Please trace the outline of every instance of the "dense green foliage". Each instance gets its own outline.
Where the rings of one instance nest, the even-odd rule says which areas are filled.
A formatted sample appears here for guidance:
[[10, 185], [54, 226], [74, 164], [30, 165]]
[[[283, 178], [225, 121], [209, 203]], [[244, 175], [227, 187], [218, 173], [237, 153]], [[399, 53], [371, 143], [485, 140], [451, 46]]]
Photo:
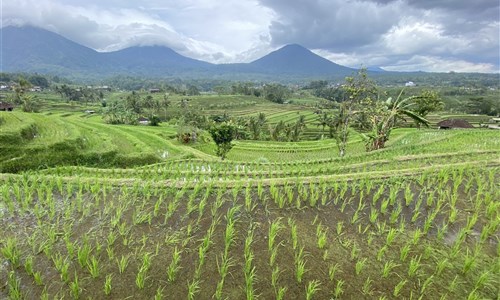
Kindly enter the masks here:
[[214, 125], [208, 130], [211, 136], [217, 147], [216, 152], [217, 156], [221, 157], [223, 161], [226, 157], [228, 152], [232, 149], [233, 145], [232, 142], [235, 137], [236, 133], [236, 129], [234, 125], [230, 123], [224, 122], [219, 124]]

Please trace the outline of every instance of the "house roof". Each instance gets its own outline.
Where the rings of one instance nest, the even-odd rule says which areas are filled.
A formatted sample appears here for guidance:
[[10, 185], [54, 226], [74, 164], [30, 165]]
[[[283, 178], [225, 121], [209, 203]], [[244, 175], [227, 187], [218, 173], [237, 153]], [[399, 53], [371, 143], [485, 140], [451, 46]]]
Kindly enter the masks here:
[[444, 120], [437, 123], [437, 126], [441, 128], [474, 128], [470, 123], [465, 120], [461, 119], [446, 119], [448, 120]]
[[14, 107], [13, 104], [6, 102], [1, 102], [0, 100], [0, 109], [12, 108]]

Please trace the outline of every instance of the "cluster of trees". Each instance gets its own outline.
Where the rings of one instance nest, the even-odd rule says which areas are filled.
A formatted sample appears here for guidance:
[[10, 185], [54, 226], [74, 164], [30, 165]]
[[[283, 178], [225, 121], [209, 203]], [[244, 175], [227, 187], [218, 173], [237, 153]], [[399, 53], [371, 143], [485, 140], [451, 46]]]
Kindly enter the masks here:
[[[426, 115], [431, 112], [442, 109], [443, 104], [435, 92], [423, 91], [417, 95], [406, 96], [405, 91], [401, 91], [395, 98], [387, 97], [367, 75], [366, 71], [362, 70], [356, 76], [346, 78], [345, 84], [330, 87], [326, 81], [313, 82], [307, 87], [313, 89], [316, 95], [336, 102], [339, 108], [333, 113], [324, 113], [319, 116], [318, 123], [324, 129], [328, 127], [330, 136], [336, 140], [340, 156], [344, 156], [350, 132], [356, 129], [364, 138], [367, 151], [377, 150], [385, 147], [385, 143], [389, 140], [392, 129], [396, 127], [399, 122], [406, 122], [410, 119], [419, 125], [427, 125]], [[257, 116], [246, 119], [240, 118], [235, 119], [225, 114], [209, 118], [190, 109], [188, 98], [181, 100], [181, 113], [178, 139], [186, 143], [196, 141], [201, 131], [206, 129], [210, 134], [217, 147], [216, 152], [223, 160], [231, 149], [233, 140], [250, 138], [257, 140], [268, 139], [278, 141], [298, 141], [305, 127], [305, 120], [303, 115], [294, 123], [286, 123], [281, 121], [273, 125], [267, 123], [266, 116], [262, 113]], [[166, 104], [149, 95], [143, 98], [132, 92], [122, 103], [123, 107], [116, 108], [117, 103], [109, 109], [109, 114], [119, 110], [122, 114], [114, 114], [112, 119], [117, 120], [121, 123], [128, 123], [134, 120], [138, 114], [143, 113], [144, 109], [155, 112], [164, 109], [165, 113], [168, 106], [168, 95], [164, 100]], [[232, 93], [259, 96], [275, 102], [282, 103], [291, 92], [287, 87], [277, 84], [271, 84], [260, 87], [255, 87], [250, 84], [239, 83], [232, 86]], [[471, 105], [471, 109], [482, 109], [483, 99], [470, 99], [475, 105]]]
[[224, 160], [226, 156], [233, 146], [232, 141], [235, 139], [248, 137], [243, 129], [247, 129], [250, 133], [251, 137], [256, 140], [264, 137], [266, 133], [269, 133], [268, 137], [275, 141], [299, 141], [301, 133], [302, 133], [306, 126], [304, 116], [300, 116], [298, 120], [294, 123], [286, 123], [282, 120], [273, 126], [271, 125], [268, 126], [268, 132], [265, 131], [267, 121], [264, 114], [260, 113], [257, 117], [251, 117], [246, 122], [242, 119], [235, 120], [231, 118], [213, 118], [213, 122], [208, 129], [211, 136], [216, 145], [216, 154]]
[[468, 113], [475, 114], [483, 114], [491, 116], [500, 116], [500, 102], [497, 97], [496, 99], [481, 97], [470, 97], [466, 103], [465, 108]]
[[181, 142], [186, 144], [193, 143], [198, 141], [198, 136], [201, 134], [202, 130], [207, 130], [214, 122], [204, 115], [201, 115], [191, 110], [183, 110], [180, 118], [178, 122], [177, 139]]
[[262, 91], [260, 87], [256, 87], [253, 83], [245, 82], [237, 82], [231, 86], [231, 94], [246, 95], [252, 95], [258, 97], [262, 96]]
[[121, 90], [132, 91], [159, 89], [161, 93], [177, 94], [187, 96], [199, 95], [203, 87], [200, 87], [198, 83], [194, 80], [185, 82], [179, 79], [161, 80], [163, 79], [153, 79], [142, 77], [127, 76], [123, 75], [118, 75], [102, 81], [103, 85], [113, 86], [113, 87]]
[[[185, 95], [190, 86], [194, 86], [200, 91], [213, 91], [224, 94], [244, 94], [251, 95], [254, 89], [259, 93], [259, 87], [255, 87], [255, 83], [249, 82], [231, 83], [230, 81], [222, 79], [213, 79], [205, 78], [203, 79], [157, 78], [141, 76], [119, 75], [109, 77], [105, 79], [99, 78], [84, 78], [76, 79], [72, 82], [66, 78], [47, 74], [9, 73], [0, 72], [0, 82], [14, 82], [20, 77], [27, 79], [30, 83], [36, 86], [47, 87], [52, 83], [79, 84], [95, 84], [112, 86], [118, 89], [130, 91], [135, 90], [147, 90], [151, 88], [158, 88], [163, 92]], [[408, 81], [412, 81], [421, 86], [457, 87], [457, 91], [464, 87], [469, 87], [474, 95], [477, 89], [484, 90], [491, 88], [500, 89], [500, 74], [458, 73], [454, 72], [446, 73], [430, 73], [420, 72], [408, 73], [386, 72], [370, 72], [370, 76], [381, 86], [401, 86]], [[306, 78], [300, 78], [296, 80], [292, 80], [289, 78], [276, 78], [281, 84], [302, 82]], [[310, 85], [310, 89], [314, 89], [319, 88]], [[322, 83], [322, 80], [316, 80], [315, 83]], [[239, 80], [246, 80], [244, 77]], [[251, 77], [247, 80], [254, 80]]]
[[32, 86], [38, 86], [45, 89], [49, 87], [52, 82], [60, 82], [61, 80], [59, 77], [55, 76], [43, 75], [39, 74], [9, 73], [5, 73], [1, 72], [0, 75], [0, 82], [8, 83], [11, 82], [18, 82], [21, 78], [27, 82]]
[[265, 140], [284, 141], [299, 141], [301, 135], [306, 127], [305, 116], [301, 115], [296, 122], [287, 123], [283, 121], [273, 124], [269, 124], [264, 113], [248, 118], [238, 118], [232, 117], [226, 114], [210, 116], [210, 117], [200, 115], [189, 109], [184, 109], [178, 123], [178, 132], [177, 137], [180, 142], [185, 143], [189, 143], [196, 142], [201, 135], [203, 130], [209, 132], [217, 146], [217, 155], [223, 158], [232, 147], [231, 141], [241, 139]]
[[[435, 95], [419, 87], [410, 89], [416, 93], [422, 91], [422, 97], [415, 99], [411, 109], [421, 116], [426, 116], [429, 112], [444, 109], [460, 112], [474, 114], [483, 114], [493, 116], [500, 115], [500, 103], [496, 97], [498, 93], [495, 87], [487, 87], [493, 84], [486, 80], [491, 78], [490, 74], [477, 74], [477, 76], [458, 74], [428, 74], [423, 77], [418, 77], [413, 80], [417, 81], [423, 78], [433, 78], [437, 80], [431, 84], [435, 86], [437, 81], [441, 84], [449, 85], [445, 88], [440, 88], [440, 94], [444, 97], [439, 101], [435, 101]], [[332, 84], [325, 80], [316, 80], [303, 87], [303, 90], [307, 90], [314, 96], [328, 100], [336, 104], [349, 100], [349, 95], [344, 84]], [[460, 78], [459, 82], [467, 85], [455, 87], [457, 83], [452, 83], [447, 81], [443, 81], [444, 78], [452, 79]], [[377, 94], [382, 94], [383, 90], [388, 91], [394, 90], [394, 88], [381, 88], [377, 87]], [[468, 82], [477, 77], [484, 79], [483, 81], [475, 82]], [[398, 85], [402, 85], [403, 79], [399, 78]], [[431, 83], [425, 80], [426, 85]], [[379, 80], [386, 77], [378, 77]], [[376, 86], [375, 81], [372, 82]]]
[[500, 74], [472, 73], [458, 73], [454, 72], [444, 73], [437, 73], [415, 72], [411, 73], [389, 72], [382, 72], [380, 73], [372, 73], [370, 74], [376, 81], [379, 85], [386, 86], [397, 86], [403, 84], [408, 81], [412, 81], [416, 83], [420, 86], [433, 87], [463, 87], [465, 86], [477, 88], [486, 87], [491, 87], [500, 88]]
[[[374, 81], [368, 78], [366, 70], [361, 70], [355, 77], [347, 77], [343, 85], [333, 88], [329, 87], [326, 81], [312, 82], [308, 88], [314, 89], [318, 95], [328, 94], [324, 98], [340, 102], [338, 110], [332, 114], [324, 113], [319, 116], [318, 122], [324, 132], [325, 127], [329, 127], [330, 136], [336, 140], [340, 157], [345, 156], [350, 130], [358, 130], [365, 140], [366, 151], [371, 151], [383, 148], [389, 139], [392, 130], [399, 121], [406, 122], [409, 118], [417, 124], [427, 126], [428, 122], [424, 117], [429, 113], [436, 110], [442, 109], [443, 105], [436, 92], [424, 91], [419, 94], [406, 97], [403, 90], [394, 98], [382, 95]], [[224, 122], [211, 127], [209, 131], [217, 147], [217, 155], [224, 159], [232, 147], [231, 141], [237, 136], [238, 126], [231, 121], [224, 120]], [[269, 126], [269, 136], [275, 141], [298, 141], [300, 134], [305, 127], [305, 119], [302, 115], [295, 124], [285, 124], [282, 120], [273, 127]], [[256, 117], [252, 117], [247, 121], [246, 126], [253, 139], [260, 139], [265, 133], [266, 119], [264, 113]], [[247, 85], [236, 85], [234, 90], [249, 94], [255, 92]], [[281, 91], [281, 87], [276, 85], [270, 85], [271, 91], [267, 93], [272, 97]]]
[[342, 86], [344, 97], [337, 111], [331, 115], [324, 113], [318, 119], [318, 123], [323, 129], [328, 126], [331, 137], [336, 139], [340, 157], [345, 156], [350, 130], [358, 130], [364, 138], [367, 151], [377, 150], [385, 147], [385, 143], [389, 140], [392, 129], [396, 126], [398, 121], [405, 121], [410, 118], [419, 125], [428, 126], [428, 121], [424, 118], [429, 112], [441, 109], [443, 105], [436, 92], [424, 91], [418, 95], [405, 97], [403, 89], [395, 99], [391, 97], [386, 98], [379, 90], [377, 86], [367, 75], [366, 70], [361, 70], [355, 77], [347, 77], [345, 82]]
[[265, 132], [265, 128], [267, 121], [267, 119], [264, 113], [258, 113], [260, 114], [256, 117], [253, 116], [249, 118], [247, 122], [246, 121], [246, 126], [251, 135], [252, 140], [258, 140], [262, 138]]
[[121, 124], [136, 125], [138, 122], [138, 114], [131, 109], [127, 107], [125, 103], [120, 101], [113, 101], [108, 104], [103, 111], [103, 118], [106, 123], [111, 124]]
[[340, 85], [331, 85], [325, 80], [318, 80], [311, 82], [302, 89], [307, 90], [311, 90], [311, 92], [314, 96], [332, 101], [342, 102], [345, 96], [345, 92]]
[[290, 96], [291, 92], [286, 86], [279, 84], [267, 84], [263, 86], [263, 91], [262, 93], [264, 98], [269, 101], [282, 104]]
[[159, 81], [158, 79], [154, 80], [143, 77], [139, 77], [122, 75], [118, 75], [109, 78], [103, 81], [104, 85], [112, 86], [118, 89], [122, 90], [131, 91], [144, 89], [159, 88], [163, 91], [172, 92], [170, 89], [172, 85]]
[[170, 105], [169, 95], [165, 94], [160, 98], [147, 95], [145, 97], [141, 97], [139, 93], [134, 91], [129, 94], [123, 99], [112, 101], [108, 103], [104, 103], [103, 115], [105, 123], [114, 124], [129, 124], [133, 125], [138, 123], [138, 118], [145, 115], [148, 119], [150, 125], [155, 126], [159, 125], [160, 121], [159, 115], [163, 112], [165, 116]]
[[193, 95], [195, 91], [199, 92], [206, 91], [216, 91], [216, 89], [223, 94], [231, 94], [231, 82], [227, 80], [206, 78], [200, 79], [191, 78], [187, 79], [175, 78], [150, 78], [143, 76], [117, 75], [100, 81], [98, 84], [112, 86], [117, 89], [129, 91], [148, 90], [154, 88], [160, 89], [161, 92], [188, 96]]
[[300, 140], [300, 136], [306, 127], [305, 120], [305, 116], [300, 116], [298, 120], [294, 123], [286, 123], [283, 121], [279, 121], [274, 127], [270, 127], [270, 136], [272, 140], [277, 141], [287, 141], [296, 142]]
[[53, 86], [53, 91], [61, 95], [61, 97], [68, 101], [83, 102], [87, 105], [89, 103], [101, 102], [104, 98], [104, 91], [85, 87], [75, 87], [64, 84], [62, 85], [57, 85]]
[[267, 120], [264, 113], [260, 113], [257, 117], [252, 117], [248, 118], [245, 122], [245, 127], [250, 134], [249, 138], [256, 140], [292, 141], [295, 142], [300, 140], [300, 137], [306, 128], [305, 116], [301, 115], [296, 122], [288, 123], [283, 122], [285, 121], [280, 121], [274, 125], [270, 124], [267, 124]]
[[10, 95], [9, 101], [11, 101], [15, 104], [21, 106], [21, 109], [25, 112], [38, 112], [40, 108], [40, 102], [39, 98], [35, 95], [28, 93], [28, 92], [32, 85], [29, 81], [22, 77], [20, 77], [16, 83], [14, 87], [14, 93]]
[[284, 85], [275, 83], [267, 84], [260, 86], [254, 86], [254, 84], [245, 82], [241, 83], [232, 84], [231, 89], [232, 94], [247, 95], [252, 95], [258, 97], [262, 97], [269, 101], [281, 104], [285, 102], [288, 97], [290, 97], [291, 93], [290, 89]]

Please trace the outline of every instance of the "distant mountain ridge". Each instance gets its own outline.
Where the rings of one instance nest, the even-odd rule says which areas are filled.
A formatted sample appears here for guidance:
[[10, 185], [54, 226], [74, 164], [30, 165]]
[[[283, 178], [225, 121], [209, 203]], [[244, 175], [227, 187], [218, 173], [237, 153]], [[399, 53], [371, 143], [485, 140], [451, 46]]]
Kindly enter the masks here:
[[129, 75], [156, 77], [174, 76], [183, 77], [206, 77], [233, 78], [237, 75], [288, 76], [302, 77], [327, 76], [345, 76], [351, 74], [357, 70], [336, 64], [324, 58], [297, 44], [287, 45], [260, 58], [250, 63], [214, 64], [182, 56], [168, 47], [156, 46], [132, 47], [112, 52], [99, 52], [79, 44], [50, 31], [33, 27], [18, 27], [8, 26], [1, 29], [3, 38], [0, 45], [2, 53], [1, 72], [30, 72], [47, 73], [66, 76], [94, 76]]
[[278, 72], [289, 74], [320, 75], [336, 74], [343, 75], [351, 74], [353, 69], [336, 64], [324, 58], [297, 44], [290, 44], [292, 45], [287, 45], [271, 53], [250, 63], [251, 65], [259, 67], [271, 73]]
[[53, 32], [33, 27], [9, 27], [1, 28], [3, 37], [1, 46], [2, 54], [2, 71], [20, 71], [29, 72], [52, 73], [59, 75], [65, 75], [77, 73], [84, 74], [96, 74], [105, 75], [128, 74], [158, 76], [163, 75], [175, 75], [196, 70], [203, 70], [214, 65], [209, 63], [185, 57], [166, 47], [153, 46], [149, 47], [132, 47], [113, 52], [98, 52], [67, 39]]
[[9, 27], [2, 28], [2, 37], [0, 46], [2, 53], [2, 71], [37, 71], [39, 72], [48, 71], [55, 68], [62, 70], [67, 69], [77, 70], [83, 68], [92, 68], [101, 65], [104, 61], [101, 57], [98, 52], [69, 40], [55, 33], [48, 31], [32, 27]]

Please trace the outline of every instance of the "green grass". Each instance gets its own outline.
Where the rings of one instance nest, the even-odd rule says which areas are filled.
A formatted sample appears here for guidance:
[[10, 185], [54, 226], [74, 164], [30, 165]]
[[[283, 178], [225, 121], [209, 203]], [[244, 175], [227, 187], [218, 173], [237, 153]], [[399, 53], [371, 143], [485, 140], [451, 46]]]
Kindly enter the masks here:
[[[353, 180], [337, 177], [310, 184], [292, 179], [265, 188], [260, 196], [258, 186], [248, 189], [252, 205], [246, 205], [247, 190], [244, 178], [229, 185], [196, 184], [190, 188], [172, 187], [150, 177], [122, 182], [122, 186], [115, 186], [110, 178], [136, 178], [137, 174], [148, 169], [114, 171], [102, 177], [85, 180], [85, 169], [76, 169], [71, 179], [61, 174], [49, 176], [45, 173], [32, 173], [8, 179], [11, 189], [2, 189], [2, 225], [5, 229], [1, 234], [4, 275], [12, 272], [22, 282], [21, 294], [37, 297], [45, 290], [51, 297], [62, 297], [73, 293], [51, 261], [56, 256], [69, 263], [71, 283], [77, 275], [83, 297], [102, 298], [106, 290], [91, 288], [104, 285], [104, 275], [93, 278], [86, 266], [80, 268], [76, 252], [88, 248], [86, 255], [98, 261], [99, 274], [112, 274], [112, 296], [120, 298], [130, 294], [136, 298], [147, 298], [161, 288], [174, 297], [186, 296], [189, 292], [187, 283], [197, 282], [199, 295], [213, 295], [220, 276], [217, 271], [225, 245], [223, 237], [231, 207], [239, 207], [240, 213], [235, 215], [235, 237], [229, 248], [229, 272], [222, 290], [224, 297], [241, 298], [245, 292], [245, 276], [254, 275], [252, 289], [262, 297], [271, 298], [275, 292], [271, 284], [272, 269], [268, 262], [272, 251], [266, 238], [270, 231], [269, 225], [281, 220], [281, 224], [296, 223], [297, 245], [292, 242], [290, 225], [284, 227], [274, 236], [277, 256], [273, 264], [281, 270], [277, 285], [287, 289], [287, 293], [305, 297], [307, 283], [314, 281], [320, 283], [316, 297], [329, 298], [340, 281], [352, 283], [343, 287], [343, 297], [351, 298], [365, 293], [367, 298], [377, 295], [392, 298], [394, 293], [403, 297], [418, 295], [426, 298], [445, 295], [462, 298], [474, 292], [481, 298], [495, 297], [495, 283], [499, 276], [495, 262], [498, 258], [496, 253], [498, 205], [493, 199], [498, 198], [498, 167], [466, 165], [456, 166], [451, 164], [436, 166], [420, 174], [382, 178], [363, 176]], [[28, 257], [37, 257], [31, 262], [33, 270], [52, 280], [37, 286], [23, 268], [15, 268], [12, 253], [16, 253], [16, 260], [22, 266]], [[244, 241], [250, 229], [254, 238], [250, 246], [254, 271], [245, 275]], [[167, 267], [179, 248], [182, 252], [174, 280], [167, 281]], [[299, 283], [293, 262], [297, 257], [306, 267]], [[319, 223], [325, 234], [326, 243], [320, 248], [317, 244], [317, 227]], [[122, 257], [129, 257], [128, 267], [120, 271], [116, 260]], [[477, 239], [460, 235], [470, 225]], [[374, 224], [367, 216], [372, 209], [379, 212]], [[414, 194], [408, 202], [402, 193], [407, 188]], [[393, 262], [394, 267], [382, 278], [387, 262]], [[330, 265], [338, 268], [332, 279], [328, 276]], [[387, 246], [389, 232], [395, 232], [397, 237]], [[451, 206], [458, 209], [457, 217], [450, 218]], [[38, 225], [20, 231], [28, 221]], [[279, 196], [285, 195], [285, 205], [280, 209]], [[25, 232], [30, 238], [21, 240], [19, 232]], [[434, 218], [429, 229], [424, 225], [429, 218]], [[144, 256], [152, 261], [144, 268]], [[402, 256], [401, 249], [408, 247], [408, 253]], [[292, 192], [291, 203], [287, 197], [289, 188]], [[430, 193], [436, 200], [428, 204]], [[141, 273], [141, 285], [135, 285]], [[385, 210], [383, 204], [386, 198], [389, 203]], [[374, 196], [381, 189], [382, 198]], [[367, 285], [368, 278], [378, 278]], [[475, 213], [477, 217], [473, 224], [471, 217]], [[392, 201], [393, 190], [398, 191]], [[392, 217], [400, 206], [400, 213]], [[189, 161], [176, 163], [183, 166]], [[360, 219], [353, 218], [357, 211]], [[5, 197], [14, 200], [12, 205]]]
[[80, 114], [68, 113], [30, 114], [18, 112], [1, 114], [5, 121], [1, 128], [0, 136], [2, 152], [2, 162], [0, 162], [0, 171], [9, 172], [44, 167], [81, 164], [86, 165], [123, 166], [156, 162], [184, 155], [182, 148], [174, 145], [171, 140], [175, 133], [176, 129], [166, 126], [155, 127], [139, 126], [115, 126], [104, 124], [98, 116], [90, 117]]

